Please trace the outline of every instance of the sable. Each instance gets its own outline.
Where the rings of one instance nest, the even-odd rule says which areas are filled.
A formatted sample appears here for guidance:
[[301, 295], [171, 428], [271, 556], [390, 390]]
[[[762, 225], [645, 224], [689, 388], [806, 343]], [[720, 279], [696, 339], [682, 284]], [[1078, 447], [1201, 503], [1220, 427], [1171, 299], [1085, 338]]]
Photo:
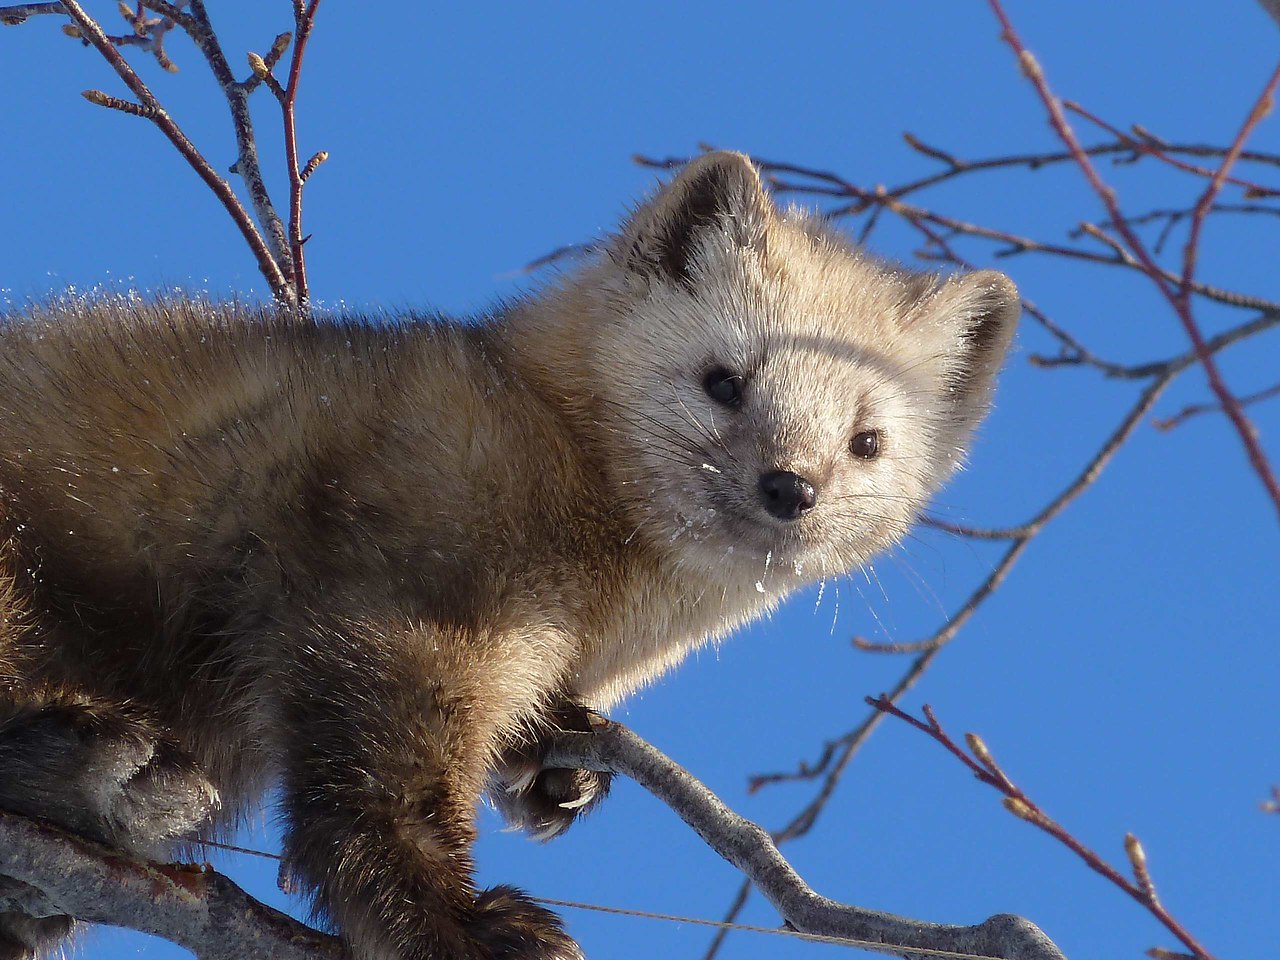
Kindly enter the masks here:
[[[770, 609], [795, 588], [854, 568], [899, 539], [957, 464], [988, 399], [1020, 310], [1013, 284], [993, 271], [947, 278], [880, 261], [807, 214], [777, 210], [744, 156], [713, 152], [694, 161], [632, 216], [598, 256], [541, 294], [485, 318], [339, 316], [303, 325], [286, 309], [172, 299], [57, 302], [0, 323], [0, 804], [130, 852], [156, 856], [194, 827], [215, 832], [280, 783], [287, 868], [360, 959], [576, 958], [580, 953], [553, 915], [510, 887], [475, 890], [469, 853], [476, 802], [487, 788], [509, 820], [542, 840], [559, 835], [608, 792], [606, 772], [547, 768], [548, 744], [673, 666], [699, 645]], [[0, 913], [0, 957], [23, 957], [56, 945], [69, 921]]]

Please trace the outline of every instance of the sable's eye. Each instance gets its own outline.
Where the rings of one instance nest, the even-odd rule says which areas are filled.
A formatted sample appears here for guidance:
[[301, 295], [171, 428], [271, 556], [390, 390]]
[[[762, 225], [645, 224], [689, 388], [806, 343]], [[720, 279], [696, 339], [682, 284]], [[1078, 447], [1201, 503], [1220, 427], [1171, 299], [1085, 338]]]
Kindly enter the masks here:
[[855, 435], [850, 442], [850, 450], [853, 455], [863, 459], [871, 460], [877, 457], [880, 449], [880, 436], [879, 431], [871, 430], [861, 432]]
[[743, 387], [745, 382], [743, 377], [724, 367], [717, 366], [708, 371], [703, 380], [703, 387], [708, 396], [719, 403], [731, 407], [736, 407], [741, 404]]

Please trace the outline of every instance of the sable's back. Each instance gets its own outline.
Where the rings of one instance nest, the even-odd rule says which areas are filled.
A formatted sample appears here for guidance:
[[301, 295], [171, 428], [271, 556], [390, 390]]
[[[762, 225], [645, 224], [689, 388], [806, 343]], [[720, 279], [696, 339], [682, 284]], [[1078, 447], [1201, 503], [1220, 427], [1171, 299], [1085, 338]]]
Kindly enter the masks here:
[[576, 454], [561, 422], [502, 362], [489, 327], [410, 318], [380, 324], [361, 317], [306, 324], [259, 308], [194, 301], [120, 302], [44, 307], [25, 317], [0, 322], [0, 484], [19, 523], [26, 518], [43, 544], [64, 554], [92, 581], [133, 571], [139, 584], [174, 571], [197, 579], [240, 551], [247, 538], [282, 549], [305, 538], [308, 511], [322, 525], [344, 524], [379, 557], [406, 556], [430, 544], [435, 555], [502, 556], [513, 538], [546, 543], [553, 532], [533, 522], [540, 515], [558, 529], [560, 504], [546, 505], [542, 491], [580, 485]]
[[0, 484], [18, 517], [29, 519], [46, 541], [57, 540], [88, 569], [117, 570], [132, 557], [154, 568], [215, 554], [243, 531], [245, 509], [287, 495], [315, 454], [350, 432], [376, 398], [373, 384], [389, 382], [397, 356], [373, 343], [372, 332], [358, 327], [304, 327], [251, 307], [194, 302], [121, 302], [45, 307], [0, 325]]

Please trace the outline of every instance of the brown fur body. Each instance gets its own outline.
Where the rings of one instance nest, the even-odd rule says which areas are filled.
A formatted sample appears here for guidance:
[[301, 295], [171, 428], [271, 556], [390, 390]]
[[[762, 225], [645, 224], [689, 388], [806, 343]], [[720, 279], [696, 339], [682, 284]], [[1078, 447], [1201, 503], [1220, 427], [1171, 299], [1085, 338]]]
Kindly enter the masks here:
[[[576, 703], [602, 708], [806, 581], [845, 571], [897, 537], [959, 456], [956, 449], [981, 413], [1017, 308], [1008, 281], [940, 282], [858, 257], [806, 223], [785, 227], [742, 160], [723, 154], [699, 162], [635, 217], [609, 257], [548, 292], [483, 323], [353, 317], [311, 325], [255, 308], [180, 301], [56, 305], [0, 326], [0, 808], [49, 818], [101, 840], [151, 855], [190, 831], [229, 821], [276, 777], [283, 784], [287, 860], [362, 958], [573, 958], [578, 952], [550, 915], [507, 887], [476, 895], [468, 857], [475, 803], [489, 783], [513, 822], [552, 837], [604, 793], [608, 779], [579, 771], [537, 771], [538, 739], [553, 727], [582, 723]], [[759, 374], [762, 409], [736, 425], [701, 406], [685, 428], [673, 401], [647, 412], [618, 391], [656, 392], [641, 374], [666, 342], [695, 382], [734, 323], [746, 341], [777, 326], [776, 381]], [[847, 460], [847, 436], [885, 383], [882, 420], [923, 390], [917, 451], [899, 442], [899, 474], [869, 479], [837, 457], [804, 408], [831, 365], [857, 366], [867, 379], [831, 418], [833, 441]], [[814, 478], [838, 516], [789, 524], [753, 518], [757, 473], [777, 464]], [[64, 934], [66, 923], [0, 914], [0, 958], [24, 956]], [[797, 327], [778, 315], [796, 288], [808, 313], [856, 308], [856, 336], [816, 314]], [[814, 293], [824, 268], [804, 258], [840, 258], [854, 274]], [[961, 329], [943, 348], [920, 329]], [[722, 476], [747, 462], [741, 491]], [[838, 506], [876, 495], [875, 511]]]

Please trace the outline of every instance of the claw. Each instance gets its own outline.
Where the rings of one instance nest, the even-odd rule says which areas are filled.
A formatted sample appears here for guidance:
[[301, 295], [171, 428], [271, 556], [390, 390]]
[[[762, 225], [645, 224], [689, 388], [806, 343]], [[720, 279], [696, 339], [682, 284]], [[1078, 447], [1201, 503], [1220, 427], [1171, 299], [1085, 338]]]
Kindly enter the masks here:
[[508, 794], [515, 794], [525, 792], [530, 787], [540, 771], [537, 767], [529, 766], [521, 773], [516, 776], [506, 785], [505, 790]]
[[550, 821], [542, 825], [538, 830], [531, 832], [530, 836], [536, 841], [543, 842], [551, 840], [564, 831], [566, 824], [554, 821]]
[[577, 809], [586, 805], [591, 802], [595, 795], [594, 791], [590, 791], [575, 799], [559, 803], [558, 807], [569, 810]]

